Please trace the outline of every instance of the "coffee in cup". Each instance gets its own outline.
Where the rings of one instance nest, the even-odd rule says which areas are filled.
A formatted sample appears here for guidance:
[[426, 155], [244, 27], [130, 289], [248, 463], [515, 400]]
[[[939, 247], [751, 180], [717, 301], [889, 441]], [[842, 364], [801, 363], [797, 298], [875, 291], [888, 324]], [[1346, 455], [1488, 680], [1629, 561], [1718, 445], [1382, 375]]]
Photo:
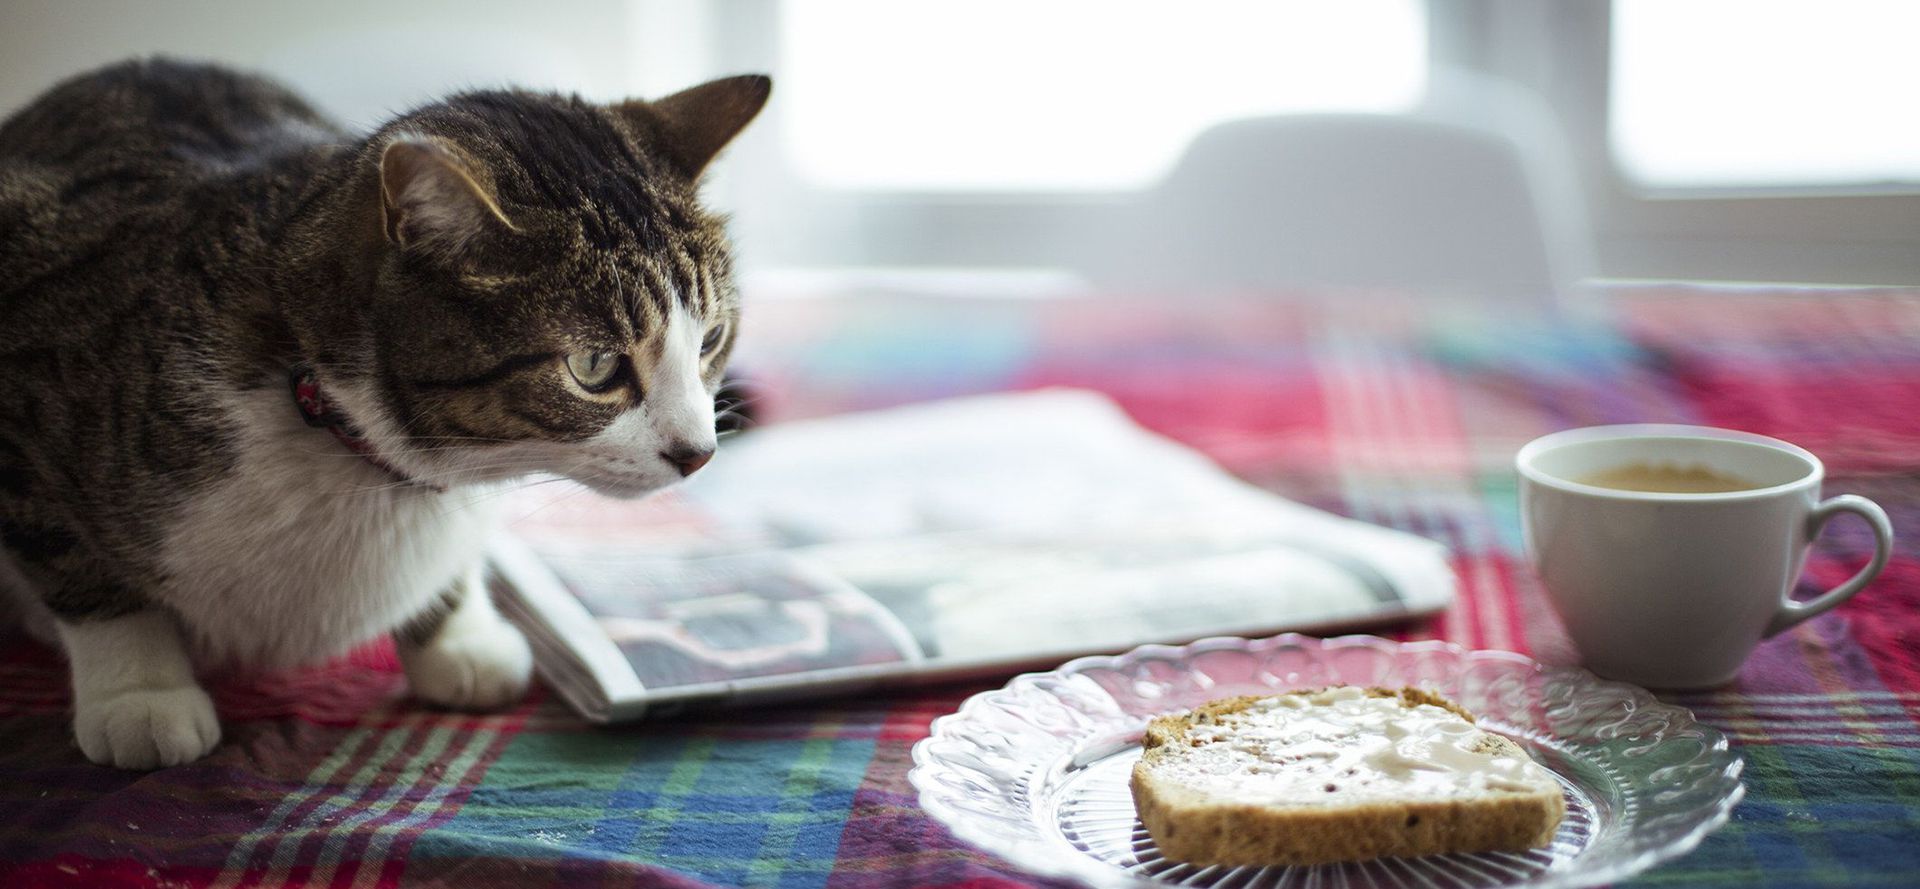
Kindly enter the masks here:
[[[1626, 425], [1575, 429], [1542, 437], [1523, 447], [1517, 456], [1525, 546], [1551, 602], [1589, 669], [1606, 677], [1658, 688], [1705, 688], [1727, 683], [1759, 641], [1829, 609], [1857, 593], [1882, 570], [1891, 552], [1892, 531], [1884, 511], [1866, 498], [1849, 495], [1820, 500], [1823, 466], [1812, 453], [1779, 439], [1730, 430], [1678, 425]], [[1837, 588], [1803, 602], [1790, 599], [1811, 542], [1829, 517], [1850, 512], [1868, 521], [1877, 545], [1871, 563]]]
[[1633, 462], [1592, 473], [1575, 480], [1590, 486], [1640, 492], [1686, 493], [1725, 493], [1760, 487], [1755, 482], [1699, 464], [1683, 466], [1667, 463]]

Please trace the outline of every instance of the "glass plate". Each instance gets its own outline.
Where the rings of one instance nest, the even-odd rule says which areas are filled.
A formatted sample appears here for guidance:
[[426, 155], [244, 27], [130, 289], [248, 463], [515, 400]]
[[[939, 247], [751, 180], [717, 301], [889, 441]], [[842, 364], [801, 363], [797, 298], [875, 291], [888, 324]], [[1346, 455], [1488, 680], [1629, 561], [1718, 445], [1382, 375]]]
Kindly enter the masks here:
[[[914, 746], [910, 778], [924, 808], [960, 838], [1036, 874], [1073, 878], [1094, 886], [1368, 887], [1584, 886], [1613, 882], [1685, 852], [1725, 821], [1745, 791], [1739, 779], [1743, 766], [1721, 733], [1637, 687], [1603, 680], [1584, 670], [1547, 667], [1514, 652], [1468, 650], [1445, 642], [1399, 643], [1366, 635], [1323, 639], [1290, 634], [1266, 639], [1213, 638], [1181, 647], [1148, 645], [1123, 655], [1079, 658], [1052, 672], [1021, 675], [1001, 689], [974, 695], [955, 713], [933, 721], [930, 736]], [[1201, 867], [1164, 860], [1136, 817], [1127, 783], [1149, 718], [1233, 695], [1270, 693], [1332, 685], [1429, 688], [1474, 712], [1481, 727], [1512, 738], [1558, 777], [1565, 791], [1566, 816], [1551, 846], [1522, 853], [1465, 854], [1292, 868]]]

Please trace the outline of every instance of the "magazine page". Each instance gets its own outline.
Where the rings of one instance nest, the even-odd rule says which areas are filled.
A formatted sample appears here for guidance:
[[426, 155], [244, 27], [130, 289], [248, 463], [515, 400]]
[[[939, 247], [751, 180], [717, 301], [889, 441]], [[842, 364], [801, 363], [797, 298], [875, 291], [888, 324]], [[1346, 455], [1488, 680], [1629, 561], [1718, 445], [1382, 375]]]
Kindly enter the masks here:
[[1124, 534], [1116, 532], [1057, 537], [966, 535], [821, 546], [800, 551], [809, 559], [877, 600], [911, 630], [920, 651], [930, 658], [1021, 660], [1036, 652], [1083, 652], [1116, 650], [1151, 641], [1184, 641], [1204, 635], [1251, 631], [1284, 624], [1300, 627], [1361, 619], [1404, 605], [1382, 575], [1288, 540], [1256, 536], [1222, 541], [1171, 528], [1163, 533]]
[[1453, 579], [1438, 544], [1303, 507], [1240, 482], [1189, 450], [1150, 435], [1099, 395], [1061, 391], [976, 398], [768, 428], [736, 442], [694, 483], [642, 504], [620, 503], [553, 488], [522, 499], [513, 530], [527, 558], [502, 571], [511, 595], [527, 570], [548, 595], [523, 596], [509, 609], [530, 628], [543, 669], [554, 683], [596, 687], [562, 693], [593, 718], [626, 718], [663, 703], [814, 693], [866, 683], [965, 674], [979, 669], [1214, 635], [1340, 626], [1435, 610], [1450, 601]]
[[1291, 540], [1353, 561], [1372, 565], [1423, 607], [1452, 597], [1452, 575], [1444, 569], [1445, 549], [1431, 540], [1337, 516], [1299, 504], [1235, 478], [1198, 452], [1141, 428], [1105, 395], [1082, 390], [1056, 389], [962, 398], [775, 426], [730, 441], [721, 457], [679, 492], [712, 531], [777, 546], [906, 539], [964, 532], [989, 532], [1047, 540], [1104, 533], [1143, 538], [1159, 533], [1203, 540], [1239, 537]]

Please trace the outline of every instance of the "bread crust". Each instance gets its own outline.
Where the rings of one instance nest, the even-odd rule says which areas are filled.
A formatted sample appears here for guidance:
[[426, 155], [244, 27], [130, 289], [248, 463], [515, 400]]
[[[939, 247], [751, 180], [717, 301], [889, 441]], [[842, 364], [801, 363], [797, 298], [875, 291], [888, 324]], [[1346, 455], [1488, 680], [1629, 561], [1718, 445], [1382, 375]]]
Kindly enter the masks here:
[[[1564, 813], [1564, 801], [1558, 786], [1535, 792], [1504, 792], [1474, 799], [1405, 802], [1373, 800], [1346, 805], [1289, 807], [1237, 802], [1200, 792], [1156, 773], [1158, 765], [1178, 759], [1197, 717], [1215, 718], [1244, 710], [1258, 701], [1287, 696], [1309, 697], [1327, 689], [1314, 689], [1277, 696], [1245, 696], [1211, 702], [1189, 712], [1155, 718], [1146, 729], [1143, 758], [1135, 765], [1130, 783], [1138, 814], [1163, 855], [1175, 861], [1236, 866], [1301, 865], [1450, 853], [1527, 850], [1549, 844]], [[1452, 702], [1422, 689], [1366, 688], [1368, 697], [1398, 697], [1404, 706], [1434, 705], [1473, 721], [1472, 714]], [[1487, 752], [1521, 751], [1511, 740], [1487, 733]]]

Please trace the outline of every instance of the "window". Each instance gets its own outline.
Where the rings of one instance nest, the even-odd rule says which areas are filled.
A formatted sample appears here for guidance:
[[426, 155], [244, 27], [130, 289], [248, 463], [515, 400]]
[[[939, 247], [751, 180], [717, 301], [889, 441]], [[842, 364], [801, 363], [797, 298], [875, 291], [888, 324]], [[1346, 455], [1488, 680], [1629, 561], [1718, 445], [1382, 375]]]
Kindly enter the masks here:
[[1348, 0], [1338, 3], [1237, 0], [1155, 3], [1108, 0], [974, 0], [926, 2], [887, 0], [811, 0], [782, 4], [780, 32], [785, 151], [800, 176], [823, 188], [936, 191], [1118, 190], [1145, 186], [1168, 169], [1196, 133], [1212, 124], [1243, 116], [1285, 111], [1406, 109], [1419, 100], [1427, 79], [1426, 5], [1418, 0]]
[[1667, 188], [1853, 186], [1893, 183], [1920, 184], [1920, 112], [1914, 103], [1916, 45], [1920, 45], [1920, 5], [1902, 0], [1614, 0], [1610, 142], [1617, 164], [1636, 185]]

